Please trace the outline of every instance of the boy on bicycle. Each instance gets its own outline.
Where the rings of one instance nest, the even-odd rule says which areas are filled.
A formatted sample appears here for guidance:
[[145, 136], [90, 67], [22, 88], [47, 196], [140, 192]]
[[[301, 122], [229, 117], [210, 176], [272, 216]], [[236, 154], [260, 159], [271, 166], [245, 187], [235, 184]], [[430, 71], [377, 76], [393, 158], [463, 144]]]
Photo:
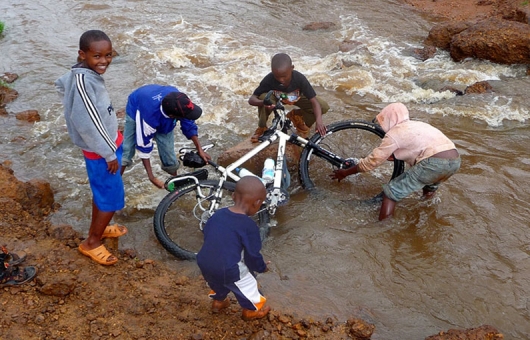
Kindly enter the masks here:
[[376, 117], [377, 122], [386, 133], [379, 147], [373, 150], [371, 154], [360, 160], [358, 164], [350, 168], [336, 170], [329, 176], [339, 181], [350, 175], [370, 171], [393, 157], [409, 164], [411, 168], [392, 180], [384, 186], [383, 202], [380, 211], [379, 220], [383, 220], [393, 214], [397, 202], [406, 197], [416, 190], [423, 189], [423, 198], [429, 198], [433, 196], [438, 188], [439, 184], [445, 181], [460, 169], [461, 160], [454, 143], [435, 127], [423, 122], [409, 120], [409, 111], [403, 103], [394, 103], [385, 107]]
[[[284, 104], [295, 105], [300, 109], [290, 111], [287, 115], [297, 130], [298, 134], [306, 139], [309, 133], [309, 129], [316, 121], [316, 130], [322, 135], [326, 134], [326, 129], [322, 119], [322, 114], [325, 114], [329, 109], [329, 105], [323, 100], [317, 96], [315, 91], [305, 76], [301, 73], [295, 70], [290, 57], [284, 53], [279, 53], [274, 55], [271, 61], [271, 72], [263, 78], [259, 85], [254, 91], [248, 101], [250, 105], [258, 107], [258, 127], [251, 137], [251, 143], [257, 143], [259, 139], [267, 129], [267, 121], [270, 114], [274, 108], [276, 102], [283, 93], [287, 99], [282, 100]], [[272, 105], [264, 105], [264, 98], [271, 89], [275, 95], [271, 97]]]
[[252, 272], [264, 273], [268, 270], [267, 266], [260, 252], [261, 248], [261, 241], [259, 229], [255, 222], [249, 217], [255, 214], [260, 208], [266, 197], [266, 189], [258, 177], [248, 176], [241, 178], [237, 183], [233, 195], [234, 205], [217, 211], [213, 215], [206, 223], [204, 229], [204, 243], [197, 255], [197, 263], [211, 290], [209, 296], [213, 299], [212, 306], [212, 311], [217, 312], [230, 306], [230, 301], [227, 295], [232, 292], [243, 309], [242, 314], [243, 320], [247, 321], [265, 317], [270, 310], [270, 306], [264, 306], [266, 299], [259, 291], [257, 282]]

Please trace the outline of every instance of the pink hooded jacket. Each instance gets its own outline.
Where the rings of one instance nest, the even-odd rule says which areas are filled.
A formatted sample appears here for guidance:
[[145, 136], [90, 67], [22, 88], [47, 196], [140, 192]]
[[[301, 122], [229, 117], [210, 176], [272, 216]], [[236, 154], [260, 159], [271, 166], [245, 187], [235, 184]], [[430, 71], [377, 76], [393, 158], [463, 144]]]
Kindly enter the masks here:
[[417, 121], [409, 121], [409, 111], [403, 103], [393, 103], [386, 107], [375, 117], [386, 134], [379, 147], [373, 150], [371, 154], [359, 161], [358, 168], [358, 172], [366, 172], [374, 169], [383, 163], [393, 154], [396, 159], [402, 160], [411, 166], [440, 152], [456, 148], [453, 142], [444, 135], [441, 131], [426, 123]]

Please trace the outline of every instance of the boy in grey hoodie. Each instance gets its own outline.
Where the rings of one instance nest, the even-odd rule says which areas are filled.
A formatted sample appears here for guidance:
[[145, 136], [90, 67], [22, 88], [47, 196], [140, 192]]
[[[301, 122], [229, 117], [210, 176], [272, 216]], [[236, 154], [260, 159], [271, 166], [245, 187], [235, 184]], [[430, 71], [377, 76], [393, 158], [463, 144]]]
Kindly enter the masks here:
[[116, 225], [108, 226], [115, 212], [124, 207], [124, 188], [120, 172], [123, 136], [118, 130], [117, 118], [102, 77], [112, 60], [113, 53], [112, 44], [109, 38], [104, 32], [97, 30], [86, 31], [80, 38], [78, 55], [80, 62], [73, 66], [71, 70], [58, 79], [55, 84], [64, 105], [64, 114], [69, 135], [73, 143], [82, 149], [84, 155], [90, 186], [93, 194], [92, 205], [92, 217], [88, 237], [79, 246], [79, 251], [102, 265], [112, 265], [119, 260], [106, 249], [101, 240], [106, 237], [118, 237], [124, 235], [127, 231], [126, 227]]

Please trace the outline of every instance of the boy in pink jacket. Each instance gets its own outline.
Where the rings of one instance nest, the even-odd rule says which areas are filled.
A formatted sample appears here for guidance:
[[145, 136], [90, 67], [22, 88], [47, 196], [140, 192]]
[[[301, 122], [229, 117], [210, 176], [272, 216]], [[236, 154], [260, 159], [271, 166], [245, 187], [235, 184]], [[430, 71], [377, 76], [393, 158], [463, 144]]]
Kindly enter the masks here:
[[411, 168], [392, 180], [384, 186], [383, 200], [378, 220], [383, 220], [393, 214], [397, 202], [406, 197], [416, 190], [423, 189], [423, 194], [426, 199], [434, 195], [440, 184], [457, 172], [460, 167], [461, 161], [460, 156], [453, 142], [449, 139], [439, 130], [424, 122], [409, 120], [409, 111], [403, 103], [394, 103], [385, 107], [376, 117], [378, 123], [386, 133], [380, 145], [366, 157], [360, 160], [358, 164], [350, 168], [336, 170], [329, 176], [333, 179], [341, 180], [349, 175], [372, 170], [393, 157], [406, 162]]

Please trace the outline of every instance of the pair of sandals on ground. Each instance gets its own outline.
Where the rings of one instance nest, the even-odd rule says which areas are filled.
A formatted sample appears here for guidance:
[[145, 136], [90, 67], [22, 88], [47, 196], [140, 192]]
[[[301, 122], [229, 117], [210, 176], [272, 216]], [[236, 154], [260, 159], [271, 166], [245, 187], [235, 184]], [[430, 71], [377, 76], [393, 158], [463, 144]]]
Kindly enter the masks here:
[[17, 286], [31, 281], [37, 275], [37, 269], [33, 266], [29, 266], [21, 267], [20, 264], [25, 261], [27, 256], [25, 252], [10, 253], [5, 246], [1, 246], [0, 257], [0, 287], [11, 286]]
[[[99, 247], [89, 250], [85, 250], [80, 244], [78, 248], [80, 253], [90, 258], [94, 261], [100, 264], [105, 265], [111, 265], [115, 264], [118, 260], [115, 256], [106, 249], [105, 245], [101, 244]], [[101, 238], [101, 239], [110, 238], [117, 238], [127, 234], [128, 230], [125, 226], [120, 226], [117, 224], [107, 226]], [[115, 258], [113, 260], [109, 260], [110, 256]]]

